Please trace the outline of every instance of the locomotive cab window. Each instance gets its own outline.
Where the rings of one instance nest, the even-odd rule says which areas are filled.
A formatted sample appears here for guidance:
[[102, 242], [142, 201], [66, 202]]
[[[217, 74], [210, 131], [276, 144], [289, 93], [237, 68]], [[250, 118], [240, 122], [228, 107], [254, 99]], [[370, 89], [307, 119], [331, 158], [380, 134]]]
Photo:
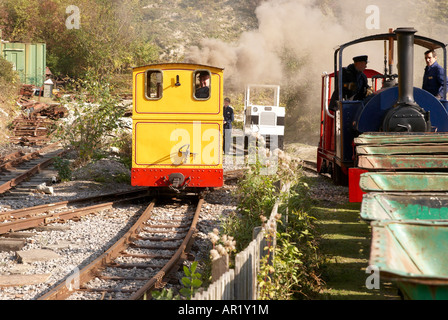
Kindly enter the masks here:
[[157, 100], [161, 98], [162, 97], [163, 89], [163, 76], [162, 71], [158, 70], [148, 70], [146, 73], [146, 89], [145, 94], [147, 99], [152, 100]]
[[205, 70], [199, 70], [194, 72], [194, 98], [200, 100], [205, 100], [209, 99], [210, 95], [211, 76], [209, 71]]

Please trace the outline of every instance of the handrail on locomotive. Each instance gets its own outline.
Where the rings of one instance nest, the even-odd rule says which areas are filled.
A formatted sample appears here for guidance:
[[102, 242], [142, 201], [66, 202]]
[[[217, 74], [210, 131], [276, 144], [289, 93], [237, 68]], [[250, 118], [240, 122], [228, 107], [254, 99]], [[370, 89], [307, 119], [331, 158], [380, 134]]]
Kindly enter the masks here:
[[[373, 41], [389, 41], [389, 44], [397, 40], [397, 34], [392, 32], [391, 28], [389, 33], [380, 34], [363, 37], [349, 42], [339, 46], [335, 49], [334, 56], [334, 72], [339, 75], [336, 79], [339, 90], [339, 99], [342, 100], [342, 72], [343, 62], [342, 58], [344, 49], [356, 44]], [[443, 49], [443, 65], [445, 80], [447, 74], [447, 59], [446, 48], [447, 44], [437, 40], [417, 35], [414, 35], [414, 44], [433, 50], [439, 49]], [[389, 63], [389, 74], [384, 73], [383, 77], [393, 79], [398, 78], [398, 75], [391, 73], [391, 63]], [[445, 81], [442, 99], [446, 99], [447, 87], [447, 83]], [[389, 61], [392, 61], [393, 57], [391, 54], [390, 55], [392, 46], [389, 50]]]

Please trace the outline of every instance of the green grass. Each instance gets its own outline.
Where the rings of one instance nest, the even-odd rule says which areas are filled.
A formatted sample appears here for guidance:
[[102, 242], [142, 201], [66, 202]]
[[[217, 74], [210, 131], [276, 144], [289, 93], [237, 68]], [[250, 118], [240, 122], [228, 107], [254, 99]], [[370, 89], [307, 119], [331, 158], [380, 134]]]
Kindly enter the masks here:
[[322, 268], [322, 277], [326, 284], [320, 295], [319, 299], [326, 300], [382, 300], [399, 299], [397, 288], [393, 284], [382, 282], [379, 289], [368, 289], [366, 286], [366, 281], [369, 276], [365, 271], [368, 266], [370, 250], [371, 231], [369, 225], [360, 219], [360, 203], [349, 203], [332, 208], [328, 208], [328, 203], [321, 206], [318, 204], [312, 208], [311, 215], [317, 219], [316, 228], [321, 236], [319, 248], [320, 253], [325, 256], [326, 261]]

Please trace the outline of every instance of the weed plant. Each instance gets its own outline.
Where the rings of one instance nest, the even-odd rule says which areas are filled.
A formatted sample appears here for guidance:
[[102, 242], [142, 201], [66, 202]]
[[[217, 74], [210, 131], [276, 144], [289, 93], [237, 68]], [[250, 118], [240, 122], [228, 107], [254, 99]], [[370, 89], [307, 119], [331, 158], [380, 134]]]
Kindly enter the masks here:
[[[260, 299], [274, 299], [278, 300], [299, 299], [309, 299], [314, 297], [320, 290], [323, 284], [319, 274], [319, 268], [323, 262], [321, 257], [318, 254], [318, 236], [313, 223], [315, 219], [307, 213], [309, 206], [306, 195], [308, 190], [307, 183], [299, 182], [290, 188], [290, 190], [284, 205], [279, 210], [282, 214], [283, 219], [277, 221], [276, 247], [265, 248], [272, 253], [273, 258], [270, 262], [267, 255], [262, 261], [259, 276]], [[273, 237], [273, 231], [268, 230], [267, 237]]]
[[180, 290], [181, 295], [175, 295], [172, 289], [168, 289], [164, 288], [160, 291], [155, 290], [151, 292], [152, 297], [156, 300], [181, 300], [179, 299], [187, 300], [191, 300], [191, 299], [199, 289], [202, 285], [201, 276], [196, 270], [197, 268], [198, 262], [194, 261], [189, 268], [185, 265], [183, 266], [184, 276], [181, 280], [183, 286]]
[[[321, 261], [317, 253], [317, 235], [313, 223], [315, 219], [307, 213], [311, 203], [308, 196], [309, 187], [298, 162], [292, 159], [281, 151], [276, 150], [277, 163], [273, 175], [262, 174], [266, 168], [274, 164], [257, 160], [250, 168], [244, 179], [240, 182], [237, 195], [239, 199], [238, 211], [224, 221], [223, 227], [224, 233], [235, 236], [237, 252], [241, 251], [249, 244], [253, 237], [253, 229], [263, 224], [269, 245], [264, 249], [269, 253], [261, 262], [260, 271], [258, 275], [259, 299], [275, 299], [279, 300], [296, 299], [310, 299], [322, 287], [322, 281], [319, 276], [318, 271]], [[276, 231], [266, 225], [275, 203], [279, 198], [281, 203], [278, 211]], [[281, 193], [278, 187], [279, 182], [291, 185], [286, 192]], [[273, 244], [275, 235], [275, 247]]]
[[112, 94], [112, 89], [108, 84], [107, 80], [91, 74], [88, 80], [81, 80], [74, 83], [77, 92], [73, 99], [68, 100], [67, 98], [63, 101], [70, 111], [71, 115], [70, 120], [60, 127], [56, 135], [68, 145], [71, 145], [79, 154], [77, 166], [87, 163], [97, 155], [101, 153], [101, 150], [111, 145], [115, 137], [119, 135], [124, 126], [120, 119], [124, 115], [125, 109], [120, 104], [117, 96]]
[[54, 161], [54, 166], [57, 170], [59, 179], [63, 182], [70, 181], [72, 177], [72, 171], [70, 167], [70, 163], [69, 160], [58, 157], [56, 157]]
[[224, 222], [222, 228], [224, 234], [232, 235], [236, 241], [236, 248], [237, 252], [242, 251], [252, 240], [252, 230], [262, 224], [261, 216], [268, 216], [272, 209], [277, 199], [277, 192], [276, 181], [271, 176], [259, 174], [263, 164], [257, 161], [257, 163], [251, 166], [245, 178], [239, 184], [237, 193], [238, 201], [238, 210], [229, 216]]
[[18, 74], [14, 69], [12, 64], [2, 57], [0, 57], [0, 145], [5, 145], [9, 141], [8, 137], [11, 133], [9, 131], [11, 128], [10, 118], [12, 118], [18, 113], [20, 109], [16, 103], [17, 95], [19, 91], [19, 86], [20, 80]]

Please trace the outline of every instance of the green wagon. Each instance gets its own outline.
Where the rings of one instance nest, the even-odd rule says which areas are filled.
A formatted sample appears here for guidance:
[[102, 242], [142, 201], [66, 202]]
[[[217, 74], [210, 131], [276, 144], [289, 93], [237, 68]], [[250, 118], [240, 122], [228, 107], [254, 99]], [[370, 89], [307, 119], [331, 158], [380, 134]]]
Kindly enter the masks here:
[[360, 214], [362, 219], [367, 221], [388, 220], [425, 220], [448, 221], [448, 193], [433, 193], [429, 194], [421, 193], [387, 193], [375, 192], [364, 195]]
[[446, 251], [448, 244], [448, 223], [441, 222], [407, 221], [382, 221], [372, 222], [372, 240], [369, 264], [379, 268], [381, 281], [385, 279], [395, 282], [403, 294], [405, 299], [420, 300], [448, 300], [448, 255]]

